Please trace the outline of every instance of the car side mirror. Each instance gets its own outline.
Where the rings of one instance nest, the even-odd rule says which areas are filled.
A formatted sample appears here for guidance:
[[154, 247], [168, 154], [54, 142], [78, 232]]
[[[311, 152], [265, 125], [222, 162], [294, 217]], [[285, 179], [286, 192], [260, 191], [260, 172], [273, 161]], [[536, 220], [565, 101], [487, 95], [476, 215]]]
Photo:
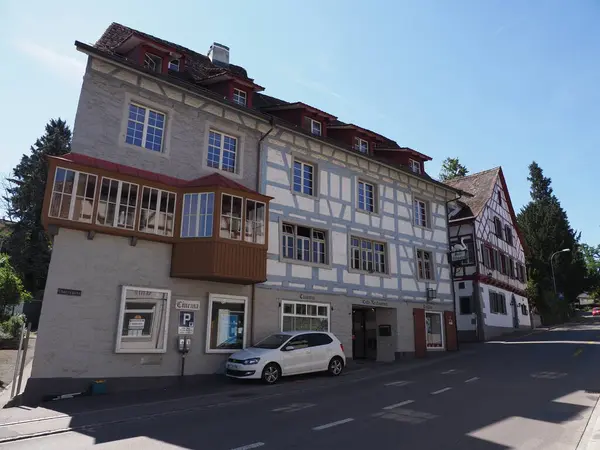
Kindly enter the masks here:
[[289, 345], [285, 347], [284, 350], [287, 351], [291, 351], [295, 349], [296, 348], [292, 345]]

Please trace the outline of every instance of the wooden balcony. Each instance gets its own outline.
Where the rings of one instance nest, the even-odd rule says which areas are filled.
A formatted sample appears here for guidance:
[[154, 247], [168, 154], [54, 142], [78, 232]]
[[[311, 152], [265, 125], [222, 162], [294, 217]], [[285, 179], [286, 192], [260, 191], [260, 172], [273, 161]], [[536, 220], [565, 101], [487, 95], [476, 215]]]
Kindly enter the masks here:
[[263, 245], [249, 244], [241, 241], [217, 239], [195, 240], [182, 240], [173, 244], [171, 264], [171, 277], [207, 280], [244, 284], [264, 282], [266, 278], [267, 247]]

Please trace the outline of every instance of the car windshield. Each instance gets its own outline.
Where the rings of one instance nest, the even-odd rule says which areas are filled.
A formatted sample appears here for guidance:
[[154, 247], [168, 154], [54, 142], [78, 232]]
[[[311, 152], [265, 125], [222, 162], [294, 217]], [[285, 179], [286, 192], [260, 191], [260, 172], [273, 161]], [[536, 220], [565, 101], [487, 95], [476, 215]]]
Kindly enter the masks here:
[[267, 349], [276, 349], [278, 348], [291, 338], [291, 336], [286, 334], [272, 334], [261, 341], [252, 347], [258, 348]]

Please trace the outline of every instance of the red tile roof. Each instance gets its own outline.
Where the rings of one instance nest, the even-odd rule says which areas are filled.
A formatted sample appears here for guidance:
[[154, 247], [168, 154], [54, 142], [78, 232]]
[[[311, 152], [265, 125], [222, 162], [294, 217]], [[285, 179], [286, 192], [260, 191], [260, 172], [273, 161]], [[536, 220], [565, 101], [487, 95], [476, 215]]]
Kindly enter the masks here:
[[49, 157], [55, 159], [68, 161], [86, 166], [132, 176], [150, 181], [158, 182], [169, 186], [182, 188], [185, 187], [218, 187], [231, 189], [251, 193], [259, 193], [218, 173], [214, 173], [209, 175], [192, 180], [186, 180], [128, 166], [107, 161], [77, 153], [70, 153], [59, 157]]

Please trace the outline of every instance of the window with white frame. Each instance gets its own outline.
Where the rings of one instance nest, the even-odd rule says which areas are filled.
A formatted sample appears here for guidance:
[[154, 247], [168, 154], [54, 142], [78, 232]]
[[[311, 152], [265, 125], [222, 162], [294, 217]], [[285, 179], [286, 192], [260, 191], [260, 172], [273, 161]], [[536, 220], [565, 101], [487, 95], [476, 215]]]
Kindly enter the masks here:
[[412, 171], [417, 174], [421, 174], [422, 170], [421, 169], [421, 164], [420, 162], [415, 160], [409, 159], [409, 166]]
[[103, 177], [100, 189], [96, 222], [101, 225], [127, 229], [132, 231], [135, 227], [135, 220], [139, 185], [109, 178]]
[[162, 72], [162, 58], [152, 53], [146, 52], [144, 58], [144, 67], [150, 70], [158, 73]]
[[315, 120], [311, 118], [308, 118], [310, 126], [310, 133], [316, 136], [321, 136], [322, 134], [322, 123], [319, 121]]
[[311, 164], [298, 160], [294, 160], [293, 173], [293, 191], [311, 196], [315, 195], [315, 167]]
[[244, 239], [246, 242], [250, 242], [258, 244], [264, 244], [265, 240], [265, 227], [266, 207], [265, 203], [249, 199], [246, 199], [245, 220], [245, 230]]
[[179, 71], [180, 69], [180, 60], [178, 59], [171, 59], [168, 64], [168, 69], [174, 71]]
[[325, 304], [289, 301], [282, 301], [281, 331], [319, 331], [330, 332], [330, 304]]
[[164, 113], [149, 108], [135, 103], [130, 103], [128, 110], [128, 119], [125, 143], [141, 147], [158, 152], [162, 152], [165, 131], [166, 117]]
[[282, 257], [286, 259], [309, 262], [319, 264], [328, 264], [328, 235], [326, 231], [298, 225], [282, 223]]
[[368, 141], [362, 139], [358, 137], [355, 137], [354, 142], [354, 148], [362, 153], [368, 154], [369, 150], [369, 146]]
[[209, 308], [207, 318], [207, 328], [206, 353], [231, 353], [246, 347], [246, 316], [247, 298], [245, 297], [209, 294]]
[[97, 180], [97, 176], [87, 173], [56, 167], [49, 213], [50, 217], [77, 221], [91, 223]]
[[143, 186], [142, 191], [141, 204], [140, 206], [141, 210], [139, 224], [139, 231], [149, 233], [167, 236], [173, 236], [174, 221], [176, 197], [175, 193], [145, 186]]
[[154, 289], [142, 287], [123, 286], [122, 291], [115, 352], [120, 353], [165, 353], [167, 345], [168, 322], [171, 293], [169, 290]]
[[235, 88], [233, 92], [233, 102], [237, 104], [242, 106], [246, 106], [247, 104], [247, 94], [245, 91]]
[[415, 198], [413, 202], [414, 208], [414, 224], [423, 227], [429, 227], [428, 203], [425, 201]]
[[491, 313], [496, 314], [500, 314], [507, 315], [506, 302], [506, 298], [504, 294], [491, 291], [489, 291], [490, 309]]
[[231, 173], [236, 173], [237, 151], [237, 138], [210, 129], [209, 134], [207, 166]]
[[358, 183], [358, 208], [364, 211], [371, 212], [376, 212], [376, 188], [374, 184], [359, 180]]
[[357, 270], [375, 273], [383, 274], [387, 273], [386, 254], [386, 244], [368, 239], [352, 236], [351, 237], [350, 241], [351, 263], [351, 268]]
[[433, 280], [433, 260], [432, 253], [424, 250], [418, 249], [416, 251], [418, 271], [418, 275], [419, 279], [426, 280]]
[[192, 193], [184, 194], [183, 201], [181, 232], [181, 237], [211, 237], [213, 230], [214, 208], [214, 192], [208, 192], [206, 193]]
[[220, 238], [239, 240], [241, 239], [242, 219], [242, 210], [243, 198], [227, 194], [222, 194], [221, 205], [220, 230]]

